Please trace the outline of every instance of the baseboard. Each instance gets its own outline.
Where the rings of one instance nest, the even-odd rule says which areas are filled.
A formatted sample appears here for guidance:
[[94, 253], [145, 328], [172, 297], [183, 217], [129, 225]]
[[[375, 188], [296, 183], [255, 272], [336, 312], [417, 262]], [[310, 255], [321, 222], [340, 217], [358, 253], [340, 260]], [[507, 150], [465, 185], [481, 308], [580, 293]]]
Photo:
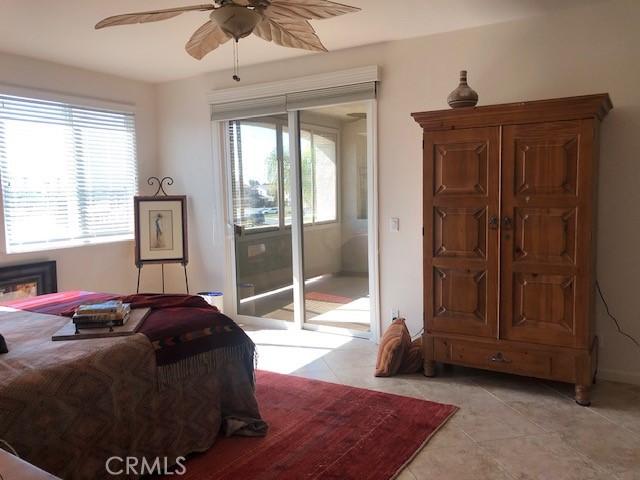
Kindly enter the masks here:
[[640, 373], [633, 372], [621, 370], [609, 369], [605, 369], [599, 368], [597, 378], [612, 381], [637, 385], [640, 385]]

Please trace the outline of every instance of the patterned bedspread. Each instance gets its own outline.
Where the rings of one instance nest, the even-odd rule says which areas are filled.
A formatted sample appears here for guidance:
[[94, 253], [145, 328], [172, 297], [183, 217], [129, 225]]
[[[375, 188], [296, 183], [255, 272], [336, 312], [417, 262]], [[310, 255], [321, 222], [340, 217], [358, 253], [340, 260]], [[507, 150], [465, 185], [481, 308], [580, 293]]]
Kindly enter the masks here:
[[155, 349], [144, 334], [105, 339], [52, 342], [51, 337], [69, 318], [0, 307], [0, 330], [9, 344], [9, 353], [0, 355], [0, 437], [10, 443], [24, 459], [62, 478], [77, 479], [93, 479], [110, 478], [105, 469], [105, 461], [112, 456], [146, 458], [151, 461], [157, 457], [169, 457], [169, 465], [176, 457], [209, 449], [220, 431], [226, 434], [259, 435], [266, 433], [266, 425], [261, 419], [254, 393], [253, 377], [242, 360], [232, 357], [221, 359], [209, 372], [189, 376], [159, 390]]

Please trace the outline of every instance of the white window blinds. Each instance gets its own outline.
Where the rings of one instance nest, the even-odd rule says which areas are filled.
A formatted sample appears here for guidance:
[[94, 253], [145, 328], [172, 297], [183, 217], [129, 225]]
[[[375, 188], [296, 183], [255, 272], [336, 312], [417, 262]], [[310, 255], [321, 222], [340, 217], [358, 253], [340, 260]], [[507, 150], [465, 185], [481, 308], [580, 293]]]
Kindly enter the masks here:
[[0, 169], [4, 215], [6, 248], [8, 253], [20, 252], [133, 238], [133, 212], [132, 199], [137, 191], [137, 175], [134, 113], [120, 112], [87, 108], [55, 102], [5, 95], [0, 95]]

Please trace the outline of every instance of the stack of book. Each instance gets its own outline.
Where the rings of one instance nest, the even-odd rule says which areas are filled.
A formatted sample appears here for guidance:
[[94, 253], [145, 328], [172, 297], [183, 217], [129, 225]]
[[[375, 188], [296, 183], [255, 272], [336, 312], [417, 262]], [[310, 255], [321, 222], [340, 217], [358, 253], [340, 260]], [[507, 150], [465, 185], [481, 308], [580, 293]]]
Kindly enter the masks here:
[[76, 310], [72, 318], [77, 329], [94, 328], [108, 328], [116, 326], [122, 326], [128, 321], [131, 309], [129, 304], [125, 304], [118, 300], [113, 300], [101, 303], [86, 305], [80, 305]]

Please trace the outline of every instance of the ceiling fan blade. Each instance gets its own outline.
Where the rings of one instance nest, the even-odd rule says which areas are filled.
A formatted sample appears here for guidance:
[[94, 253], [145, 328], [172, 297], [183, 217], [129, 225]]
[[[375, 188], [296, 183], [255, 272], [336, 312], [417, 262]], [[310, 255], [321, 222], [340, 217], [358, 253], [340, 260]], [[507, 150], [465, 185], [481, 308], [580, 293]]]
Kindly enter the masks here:
[[208, 21], [195, 32], [185, 46], [186, 51], [194, 58], [199, 60], [222, 44], [228, 41], [231, 37], [224, 33], [220, 27], [212, 21]]
[[291, 48], [295, 48], [313, 51], [327, 51], [311, 25], [306, 20], [299, 18], [294, 20], [290, 19], [276, 20], [267, 17], [254, 29], [253, 33], [264, 40], [271, 41], [279, 45]]
[[154, 22], [159, 21], [175, 17], [187, 11], [209, 11], [215, 8], [213, 4], [202, 4], [197, 5], [160, 10], [118, 15], [105, 18], [95, 25], [95, 29], [99, 29], [113, 26]]
[[264, 13], [267, 17], [280, 19], [284, 18], [295, 19], [299, 18], [310, 19], [324, 19], [359, 11], [362, 10], [360, 8], [342, 4], [326, 0], [272, 0], [270, 6], [266, 8]]

